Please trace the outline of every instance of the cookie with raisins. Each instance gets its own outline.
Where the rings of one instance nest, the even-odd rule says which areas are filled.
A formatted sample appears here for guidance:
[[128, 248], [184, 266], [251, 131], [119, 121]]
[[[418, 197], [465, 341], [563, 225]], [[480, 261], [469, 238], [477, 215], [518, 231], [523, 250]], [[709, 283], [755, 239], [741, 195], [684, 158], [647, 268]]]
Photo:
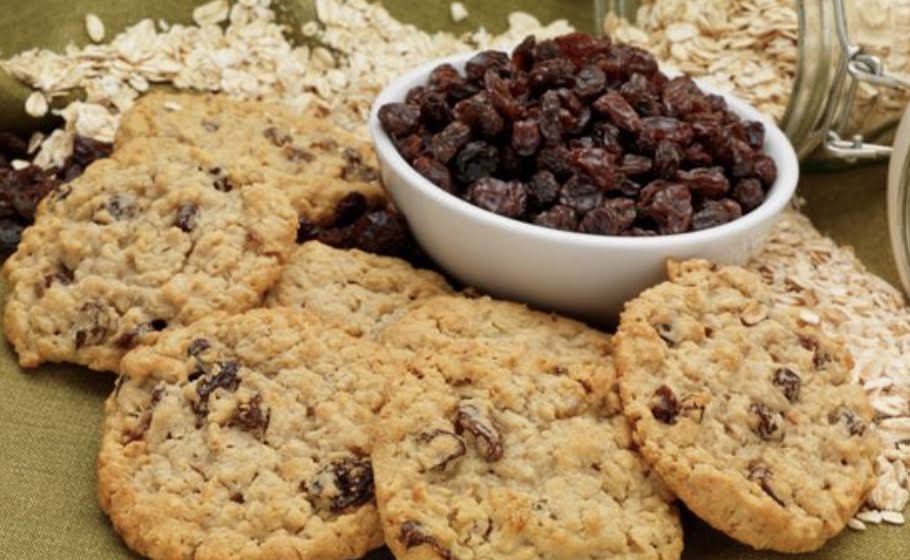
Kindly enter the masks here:
[[259, 305], [264, 294], [274, 283], [295, 244], [297, 217], [284, 193], [270, 184], [238, 183], [228, 190], [221, 188], [221, 177], [210, 172], [208, 154], [170, 139], [138, 140], [121, 147], [112, 157], [95, 162], [80, 177], [49, 194], [39, 206], [35, 223], [25, 231], [17, 252], [6, 261], [3, 270], [8, 287], [3, 330], [17, 351], [21, 366], [32, 367], [44, 362], [73, 362], [98, 370], [115, 370], [123, 354], [136, 344], [151, 343], [163, 329], [191, 323], [216, 311], [237, 313]]
[[266, 299], [266, 306], [302, 307], [318, 315], [325, 321], [340, 326], [353, 336], [370, 336], [402, 314], [413, 304], [427, 298], [451, 293], [452, 289], [440, 275], [434, 272], [415, 268], [401, 259], [371, 254], [356, 249], [346, 250], [336, 249], [315, 241], [302, 244], [292, 253], [278, 281]]
[[629, 427], [620, 411], [612, 363], [610, 338], [577, 322], [528, 309], [520, 304], [446, 296], [425, 300], [381, 332], [380, 341], [399, 352], [398, 378], [389, 387], [389, 402], [380, 413], [372, 456], [377, 496], [386, 542], [398, 560], [474, 558], [626, 558], [679, 559], [683, 537], [671, 496], [633, 449]]
[[385, 397], [380, 348], [320, 321], [319, 317], [297, 308], [255, 309], [240, 315], [210, 317], [185, 328], [168, 331], [154, 345], [137, 348], [123, 358], [123, 375], [106, 403], [103, 436], [97, 467], [100, 504], [129, 547], [154, 560], [181, 558], [259, 560], [301, 558], [328, 560], [356, 559], [384, 542], [375, 503], [369, 429]]
[[861, 386], [850, 382], [852, 362], [842, 345], [826, 337], [819, 328], [801, 321], [797, 310], [775, 303], [760, 277], [741, 268], [696, 260], [668, 263], [669, 281], [649, 289], [626, 305], [615, 341], [622, 402], [644, 457], [691, 511], [719, 530], [755, 548], [791, 552], [815, 551], [845, 527], [875, 483], [874, 463], [880, 445], [872, 422], [873, 412]]
[[212, 156], [215, 168], [224, 176], [224, 184], [266, 181], [284, 190], [298, 214], [316, 224], [331, 221], [337, 203], [350, 192], [360, 192], [374, 206], [384, 205], [386, 201], [373, 151], [369, 143], [335, 125], [328, 113], [311, 110], [301, 114], [285, 106], [257, 101], [239, 101], [223, 95], [205, 94], [200, 95], [154, 92], [144, 96], [124, 115], [117, 134], [116, 148], [134, 138], [170, 138], [201, 149]]

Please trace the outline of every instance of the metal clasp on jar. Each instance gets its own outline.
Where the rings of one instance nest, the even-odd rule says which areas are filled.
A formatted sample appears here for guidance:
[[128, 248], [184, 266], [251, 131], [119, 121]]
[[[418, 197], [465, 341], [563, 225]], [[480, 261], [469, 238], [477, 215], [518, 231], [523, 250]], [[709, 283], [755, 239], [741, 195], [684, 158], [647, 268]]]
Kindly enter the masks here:
[[856, 96], [857, 87], [862, 82], [881, 87], [910, 89], [910, 80], [887, 71], [880, 58], [864, 52], [862, 48], [849, 38], [844, 0], [833, 0], [837, 36], [842, 50], [842, 59], [832, 86], [832, 103], [830, 103], [822, 126], [825, 134], [825, 150], [832, 155], [848, 161], [862, 159], [881, 159], [888, 158], [894, 149], [890, 146], [865, 142], [862, 135], [856, 134], [847, 139], [842, 136], [842, 132], [846, 129]]

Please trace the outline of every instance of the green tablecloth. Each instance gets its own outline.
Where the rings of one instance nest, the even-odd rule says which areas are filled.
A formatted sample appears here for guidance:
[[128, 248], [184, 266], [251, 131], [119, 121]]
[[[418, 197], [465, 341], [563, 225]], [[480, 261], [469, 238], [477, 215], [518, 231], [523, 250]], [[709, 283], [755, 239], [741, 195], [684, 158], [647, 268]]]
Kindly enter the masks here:
[[[0, 446], [0, 559], [22, 560], [117, 559], [134, 557], [121, 542], [96, 504], [94, 466], [103, 401], [112, 388], [113, 377], [68, 366], [49, 366], [23, 374], [6, 342], [0, 337]], [[887, 236], [885, 210], [885, 167], [878, 165], [836, 174], [806, 174], [799, 189], [808, 202], [807, 210], [819, 228], [841, 242], [853, 245], [869, 268], [896, 283]], [[59, 48], [68, 41], [84, 41], [83, 15], [91, 10], [103, 17], [109, 33], [141, 16], [163, 17], [173, 22], [188, 20], [194, 0], [158, 0], [154, 2], [95, 0], [32, 0], [0, 12], [0, 52], [5, 56], [36, 45]], [[463, 31], [484, 23], [492, 32], [503, 29], [506, 14], [518, 8], [530, 11], [545, 21], [564, 16], [582, 29], [593, 30], [593, 2], [524, 0], [507, 2], [465, 1], [471, 18], [454, 26], [448, 16], [448, 2], [413, 2], [406, 0], [384, 0], [395, 16], [428, 29], [452, 29]], [[863, 533], [846, 532], [817, 553], [804, 557], [822, 559], [875, 558], [879, 560], [907, 559], [910, 555], [910, 526], [902, 528], [874, 527]], [[783, 555], [751, 552], [686, 515], [686, 558], [765, 559]], [[23, 131], [41, 124], [24, 118], [21, 110], [25, 90], [0, 74], [0, 130], [17, 129]], [[285, 17], [292, 21], [312, 12], [309, 2], [288, 3]]]

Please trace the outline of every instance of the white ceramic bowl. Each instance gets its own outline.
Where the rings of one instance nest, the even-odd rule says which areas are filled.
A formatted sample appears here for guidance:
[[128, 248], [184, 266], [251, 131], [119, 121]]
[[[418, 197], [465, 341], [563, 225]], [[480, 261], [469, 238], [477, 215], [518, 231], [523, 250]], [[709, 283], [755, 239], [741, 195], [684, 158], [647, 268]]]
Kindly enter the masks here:
[[[701, 257], [724, 263], [741, 264], [762, 244], [775, 220], [795, 192], [799, 172], [798, 161], [792, 146], [775, 123], [744, 102], [724, 94], [730, 109], [745, 119], [762, 121], [766, 130], [764, 150], [775, 160], [779, 175], [762, 206], [732, 222], [703, 231], [656, 237], [614, 237], [576, 233], [546, 228], [507, 218], [481, 209], [443, 191], [413, 169], [398, 152], [378, 120], [378, 110], [383, 104], [403, 101], [409, 89], [426, 83], [430, 70], [447, 61], [460, 70], [474, 53], [468, 53], [430, 62], [396, 80], [382, 91], [372, 107], [369, 124], [379, 160], [382, 178], [397, 207], [404, 214], [419, 244], [437, 264], [461, 281], [496, 296], [575, 316], [599, 324], [613, 323], [625, 302], [663, 279], [665, 259]], [[700, 83], [702, 90], [721, 93]]]

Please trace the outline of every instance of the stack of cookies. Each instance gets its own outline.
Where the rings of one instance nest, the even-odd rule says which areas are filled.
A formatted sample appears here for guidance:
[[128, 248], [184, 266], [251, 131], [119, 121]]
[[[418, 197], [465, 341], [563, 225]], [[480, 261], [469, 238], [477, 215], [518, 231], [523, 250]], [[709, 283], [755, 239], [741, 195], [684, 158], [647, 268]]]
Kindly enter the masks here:
[[628, 304], [616, 339], [574, 321], [454, 290], [442, 277], [397, 258], [331, 247], [302, 234], [334, 223], [350, 229], [352, 206], [375, 208], [386, 204], [368, 146], [329, 125], [324, 114], [297, 116], [282, 108], [209, 96], [151, 94], [124, 118], [113, 155], [47, 198], [4, 271], [10, 287], [4, 329], [27, 368], [46, 361], [66, 361], [121, 374], [107, 405], [97, 472], [101, 505], [128, 546], [151, 559], [355, 559], [384, 544], [404, 559], [595, 558], [680, 558], [683, 542], [675, 496], [714, 526], [753, 546], [791, 552], [816, 549], [845, 525], [872, 486], [877, 440], [869, 425], [872, 415], [861, 390], [846, 383], [850, 359], [813, 327], [771, 304], [759, 278], [739, 269], [696, 261], [671, 264], [671, 279]]

